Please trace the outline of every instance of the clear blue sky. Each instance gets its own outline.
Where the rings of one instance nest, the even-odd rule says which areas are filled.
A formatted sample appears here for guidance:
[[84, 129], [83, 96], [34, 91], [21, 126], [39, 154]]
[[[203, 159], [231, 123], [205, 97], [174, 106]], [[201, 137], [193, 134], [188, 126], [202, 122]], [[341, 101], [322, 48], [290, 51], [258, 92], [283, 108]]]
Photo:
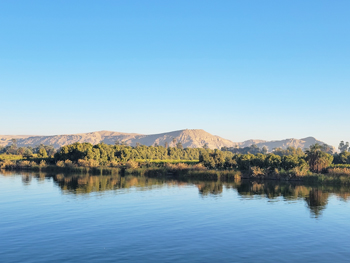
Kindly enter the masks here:
[[350, 140], [349, 102], [350, 94], [350, 0], [328, 1], [317, 0], [313, 1], [268, 1], [190, 1], [131, 1], [23, 1], [1, 0], [0, 8], [0, 134], [51, 134], [74, 133], [107, 130], [150, 134], [189, 128], [201, 128], [209, 132], [234, 141], [241, 141], [252, 138], [269, 140], [312, 136], [336, 146], [340, 140]]

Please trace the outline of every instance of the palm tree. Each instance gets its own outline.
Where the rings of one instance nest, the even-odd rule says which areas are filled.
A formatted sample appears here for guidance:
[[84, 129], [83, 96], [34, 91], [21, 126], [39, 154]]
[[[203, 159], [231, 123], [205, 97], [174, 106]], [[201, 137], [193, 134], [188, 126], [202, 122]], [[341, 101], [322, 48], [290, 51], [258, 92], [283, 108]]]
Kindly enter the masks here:
[[315, 144], [310, 146], [305, 152], [307, 157], [306, 158], [309, 164], [310, 168], [310, 170], [318, 173], [325, 169], [326, 168], [331, 164], [333, 160], [333, 156], [322, 151], [323, 147], [319, 144]]

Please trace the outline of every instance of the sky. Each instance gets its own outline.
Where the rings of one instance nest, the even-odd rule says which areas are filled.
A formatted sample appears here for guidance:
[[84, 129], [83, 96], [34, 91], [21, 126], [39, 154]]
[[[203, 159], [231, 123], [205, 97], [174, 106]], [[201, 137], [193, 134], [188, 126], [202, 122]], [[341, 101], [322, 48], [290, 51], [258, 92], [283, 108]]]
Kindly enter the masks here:
[[276, 140], [288, 138], [302, 138], [311, 136], [337, 147], [340, 140], [350, 141], [349, 101], [350, 95], [350, 1], [296, 0], [290, 1], [270, 0], [228, 1], [186, 0], [166, 1], [140, 0], [114, 1], [110, 0], [88, 1], [23, 1], [1, 0], [0, 5], [0, 135], [49, 135], [79, 133], [104, 130], [150, 134], [185, 129], [200, 129], [236, 142], [252, 139]]

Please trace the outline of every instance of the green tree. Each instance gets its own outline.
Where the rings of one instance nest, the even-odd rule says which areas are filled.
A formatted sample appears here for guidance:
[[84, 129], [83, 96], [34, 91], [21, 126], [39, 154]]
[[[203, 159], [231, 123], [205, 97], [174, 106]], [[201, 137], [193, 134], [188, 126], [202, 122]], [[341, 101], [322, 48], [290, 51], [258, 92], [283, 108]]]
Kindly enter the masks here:
[[31, 149], [27, 148], [25, 148], [25, 150], [23, 154], [24, 159], [25, 158], [29, 158], [33, 156], [33, 153]]
[[38, 156], [40, 158], [47, 158], [48, 156], [46, 151], [44, 147], [43, 147], [39, 149]]
[[345, 151], [341, 152], [341, 153], [334, 156], [335, 158], [335, 163], [346, 164], [350, 164], [350, 152], [346, 151]]
[[341, 141], [339, 144], [338, 149], [341, 151], [339, 152], [344, 152], [349, 150], [349, 142], [344, 143], [344, 141]]
[[12, 140], [11, 138], [12, 146], [15, 148], [17, 148], [17, 139], [13, 138]]
[[329, 167], [333, 160], [333, 156], [329, 154], [322, 151], [322, 146], [318, 144], [315, 144], [310, 146], [310, 148], [305, 151], [307, 157], [306, 158], [309, 164], [310, 168], [311, 171], [319, 173], [320, 172], [326, 168]]
[[272, 154], [268, 154], [265, 160], [265, 164], [267, 168], [272, 169], [277, 169], [281, 168], [281, 157], [278, 155]]
[[176, 145], [177, 148], [179, 149], [183, 149], [183, 144], [182, 146], [181, 142], [178, 142]]
[[261, 150], [262, 154], [267, 154], [268, 150], [266, 146], [263, 146]]

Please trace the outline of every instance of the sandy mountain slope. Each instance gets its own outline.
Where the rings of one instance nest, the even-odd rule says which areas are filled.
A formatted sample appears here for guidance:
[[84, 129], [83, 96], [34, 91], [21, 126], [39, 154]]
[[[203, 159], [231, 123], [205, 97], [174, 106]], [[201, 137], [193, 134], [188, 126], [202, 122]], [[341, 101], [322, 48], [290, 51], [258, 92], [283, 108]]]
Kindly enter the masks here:
[[309, 137], [301, 139], [289, 139], [276, 141], [250, 140], [242, 142], [234, 142], [209, 133], [201, 129], [187, 129], [158, 134], [146, 135], [131, 133], [125, 133], [106, 131], [76, 134], [66, 135], [44, 136], [18, 136], [8, 135], [0, 136], [0, 146], [6, 146], [11, 144], [11, 139], [16, 138], [18, 146], [35, 146], [41, 144], [48, 145], [52, 145], [56, 148], [76, 142], [87, 142], [93, 144], [103, 142], [107, 144], [113, 144], [117, 141], [124, 142], [129, 145], [134, 146], [138, 143], [149, 146], [157, 144], [164, 146], [165, 143], [172, 147], [174, 146], [173, 140], [175, 139], [177, 144], [179, 142], [185, 147], [201, 147], [206, 144], [213, 149], [219, 149], [222, 147], [235, 147], [236, 145], [241, 148], [256, 144], [259, 148], [266, 146], [270, 152], [275, 148], [280, 147], [285, 149], [290, 146], [297, 147], [304, 149], [315, 143], [324, 144], [323, 142], [319, 141], [312, 137]]
[[182, 143], [183, 147], [202, 147], [206, 142], [210, 148], [220, 148], [224, 146], [231, 147], [235, 145], [232, 141], [224, 139], [218, 136], [212, 135], [202, 130], [196, 129], [194, 130], [182, 130], [165, 133], [149, 135], [145, 135], [130, 133], [124, 133], [105, 131], [87, 133], [68, 135], [42, 136], [0, 136], [0, 145], [5, 146], [10, 144], [13, 138], [17, 139], [18, 146], [33, 146], [41, 144], [48, 145], [52, 145], [56, 148], [76, 142], [88, 142], [94, 144], [101, 142], [108, 144], [113, 144], [117, 141], [122, 142], [122, 141], [129, 145], [135, 146], [138, 143], [149, 146], [154, 144], [163, 145], [167, 142], [169, 146], [174, 146], [173, 139]]
[[268, 150], [268, 151], [272, 151], [274, 148], [278, 148], [279, 147], [285, 149], [288, 147], [292, 147], [304, 149], [308, 148], [312, 145], [317, 143], [321, 145], [325, 144], [327, 144], [323, 142], [318, 140], [313, 137], [306, 137], [308, 138], [298, 139], [288, 139], [276, 141], [272, 141], [256, 143], [256, 144], [260, 149], [264, 146], [266, 146]]

